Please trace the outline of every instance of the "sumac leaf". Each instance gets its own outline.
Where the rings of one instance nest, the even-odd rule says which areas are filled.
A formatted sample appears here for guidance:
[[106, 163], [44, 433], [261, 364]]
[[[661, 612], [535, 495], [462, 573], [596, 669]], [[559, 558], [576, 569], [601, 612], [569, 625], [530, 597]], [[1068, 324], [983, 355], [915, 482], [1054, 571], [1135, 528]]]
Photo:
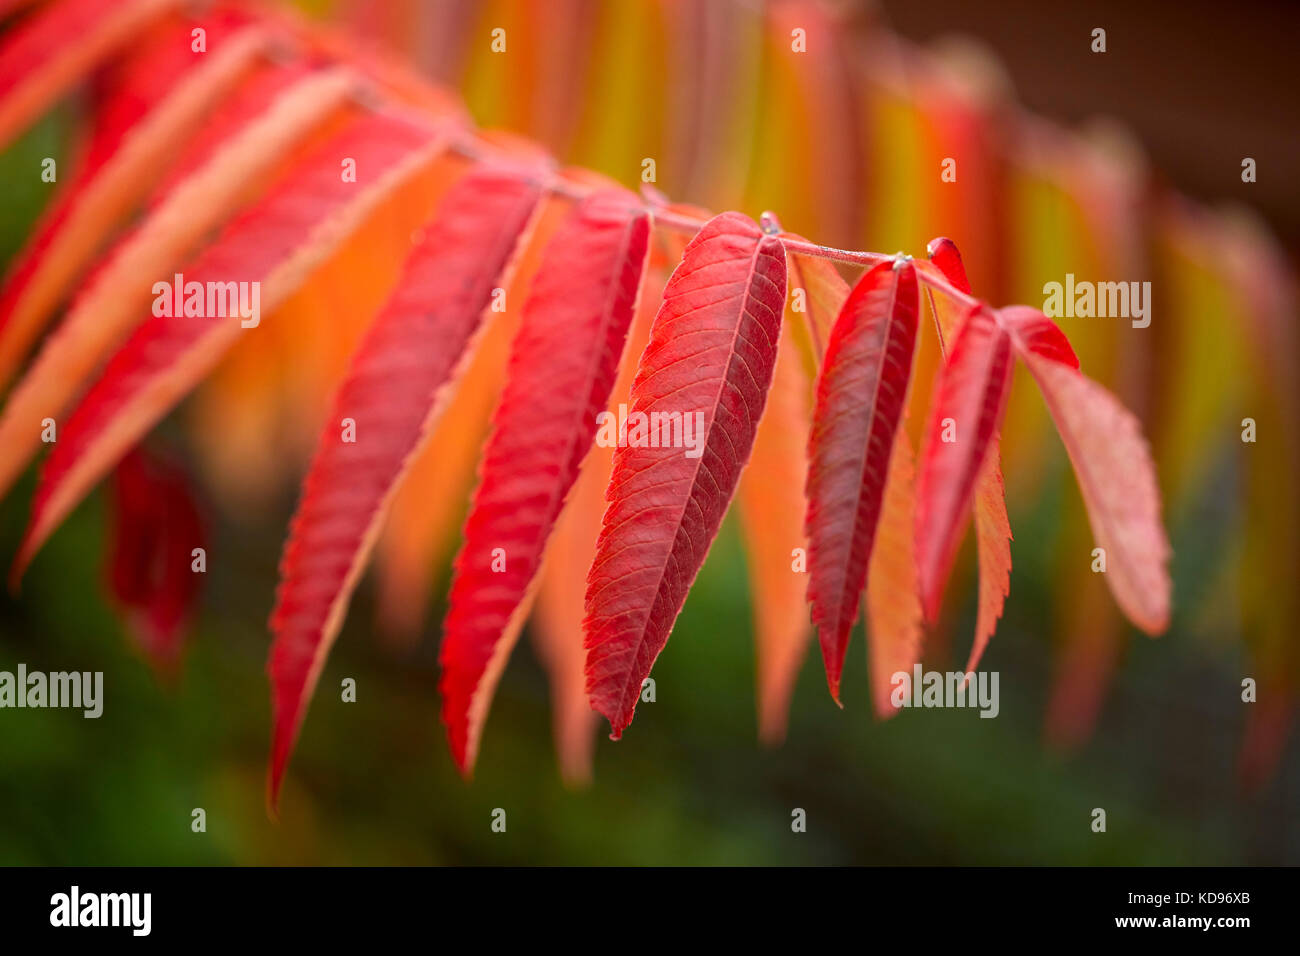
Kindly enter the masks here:
[[0, 151], [4, 148], [58, 98], [71, 89], [85, 75], [135, 37], [147, 24], [180, 5], [182, 0], [60, 0], [39, 10], [0, 40]]
[[339, 390], [308, 473], [281, 562], [277, 602], [270, 621], [274, 639], [267, 664], [272, 683], [274, 722], [269, 784], [272, 803], [277, 800], [283, 774], [311, 696], [381, 524], [388, 501], [439, 414], [451, 383], [510, 263], [541, 196], [540, 180], [486, 167], [470, 172], [443, 197], [432, 223], [408, 259], [399, 286], [368, 331]]
[[1081, 490], [1096, 545], [1106, 551], [1105, 579], [1122, 611], [1139, 628], [1152, 636], [1163, 632], [1169, 624], [1172, 585], [1167, 566], [1171, 550], [1160, 516], [1161, 503], [1154, 464], [1137, 420], [1109, 391], [1080, 373], [1063, 335], [1035, 309], [1004, 310], [1016, 350], [1036, 381], [1064, 443]]
[[961, 323], [939, 374], [926, 431], [917, 488], [917, 562], [923, 609], [928, 620], [935, 621], [957, 547], [972, 510], [977, 485], [990, 454], [1005, 411], [1013, 367], [1010, 337], [987, 307], [976, 304]]
[[767, 744], [778, 744], [785, 738], [791, 695], [811, 637], [804, 576], [793, 568], [795, 547], [806, 550], [803, 486], [808, 470], [808, 438], [812, 413], [812, 384], [800, 360], [793, 335], [794, 316], [787, 310], [771, 387], [754, 442], [750, 462], [741, 477], [736, 497], [745, 547], [745, 559], [754, 614], [759, 736]]
[[831, 696], [839, 703], [840, 678], [851, 631], [860, 609], [896, 431], [904, 409], [915, 350], [919, 296], [915, 269], [908, 260], [882, 262], [863, 275], [844, 304], [832, 330], [818, 384], [814, 422], [810, 440], [806, 524], [809, 543], [809, 595]]
[[185, 474], [178, 468], [136, 448], [123, 459], [113, 473], [107, 569], [109, 591], [148, 660], [163, 677], [174, 677], [180, 659], [185, 628], [191, 615], [204, 575], [194, 570], [195, 549], [206, 548], [203, 523]]
[[354, 85], [354, 78], [346, 69], [315, 74], [295, 85], [206, 164], [170, 194], [137, 231], [118, 245], [52, 336], [46, 342], [0, 413], [0, 445], [8, 450], [0, 460], [0, 495], [5, 493], [39, 447], [43, 418], [60, 416], [102, 360], [141, 322], [150, 303], [154, 284], [172, 279], [174, 266], [191, 253], [208, 231], [222, 223], [239, 206], [249, 178], [266, 172], [283, 151], [342, 104]]
[[[273, 186], [264, 200], [236, 218], [207, 250], [185, 268], [186, 281], [260, 282], [262, 310], [269, 313], [282, 303], [377, 205], [428, 165], [442, 152], [444, 137], [433, 129], [378, 115], [354, 121]], [[111, 360], [68, 420], [60, 424], [58, 438], [42, 469], [29, 526], [13, 572], [19, 575], [40, 545], [93, 486], [136, 442], [210, 372], [241, 335], [259, 334], [259, 329], [243, 329], [239, 317], [180, 316], [150, 316]], [[339, 156], [351, 156], [370, 170], [371, 180], [366, 186], [340, 181]]]
[[873, 700], [877, 715], [882, 718], [892, 717], [898, 712], [892, 701], [893, 675], [901, 671], [911, 674], [913, 666], [920, 658], [924, 632], [915, 557], [915, 456], [905, 428], [897, 430], [890, 458], [888, 474], [868, 570], [866, 599], [869, 659]]
[[[725, 213], [709, 221], [692, 240], [669, 281], [632, 389], [628, 433], [616, 453], [597, 555], [589, 574], [586, 604], [587, 687], [593, 706], [608, 718], [616, 740], [630, 722], [644, 681], [663, 646], [719, 527], [749, 454], [773, 373], [786, 287], [784, 246], [742, 214]], [[676, 447], [649, 447], [649, 423], [682, 422]]]
[[[103, 128], [96, 129], [89, 171], [72, 183], [26, 247], [0, 298], [0, 387], [8, 381], [73, 281], [89, 263], [103, 241], [157, 181], [158, 172], [185, 137], [201, 122], [219, 96], [230, 88], [267, 45], [267, 33], [253, 26], [224, 38], [210, 56], [190, 52], [188, 29], [165, 32], [165, 40], [136, 66], [167, 94], [140, 117], [134, 109], [117, 107], [121, 100], [133, 105], [133, 90], [113, 89]], [[210, 33], [220, 28], [217, 23], [207, 25]]]
[[465, 527], [463, 545], [457, 559], [441, 647], [443, 714], [454, 759], [464, 774], [472, 772], [490, 700], [528, 609], [527, 599], [550, 533], [597, 431], [597, 415], [606, 409], [634, 311], [649, 244], [649, 218], [632, 195], [600, 192], [583, 201], [550, 240], [524, 306], [520, 329], [513, 343], [504, 388], [481, 464], [481, 477]]
[[[1009, 593], [1012, 562], [1010, 548], [1012, 536], [1006, 508], [1004, 487], [1000, 463], [1000, 436], [994, 435], [989, 457], [977, 481], [973, 506], [978, 568], [978, 606], [975, 631], [966, 671], [973, 671], [992, 637]], [[927, 250], [933, 264], [955, 289], [970, 296], [971, 289], [959, 251], [951, 239], [939, 238], [928, 243]], [[964, 309], [946, 295], [930, 290], [930, 301], [938, 327], [941, 349], [955, 341]]]

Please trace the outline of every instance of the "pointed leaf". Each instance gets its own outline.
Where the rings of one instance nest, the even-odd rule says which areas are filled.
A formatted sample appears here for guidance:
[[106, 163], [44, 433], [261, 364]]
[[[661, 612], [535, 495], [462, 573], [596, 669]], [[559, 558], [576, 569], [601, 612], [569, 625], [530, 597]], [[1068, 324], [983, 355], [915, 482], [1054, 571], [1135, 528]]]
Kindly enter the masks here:
[[[536, 605], [531, 627], [537, 652], [550, 677], [554, 736], [562, 778], [572, 787], [590, 782], [595, 730], [600, 716], [592, 710], [586, 691], [583, 621], [587, 571], [595, 558], [608, 483], [612, 472], [614, 448], [596, 443], [588, 454], [550, 539], [540, 576]], [[649, 340], [651, 325], [659, 308], [667, 274], [657, 248], [652, 243], [650, 261], [608, 408], [616, 415], [620, 405], [626, 406], [639, 358]]]
[[1046, 318], [1028, 309], [1015, 311], [1009, 318], [1017, 351], [1038, 384], [1069, 455], [1084, 500], [1096, 545], [1106, 551], [1106, 580], [1120, 608], [1139, 629], [1156, 636], [1168, 627], [1172, 587], [1167, 565], [1172, 552], [1160, 517], [1161, 503], [1154, 465], [1138, 421], [1112, 394], [1078, 371], [1074, 363], [1058, 360], [1064, 338]]
[[803, 485], [808, 469], [808, 440], [812, 415], [812, 384], [801, 363], [793, 335], [794, 316], [787, 310], [770, 393], [756, 435], [749, 465], [742, 474], [737, 495], [755, 623], [759, 735], [766, 744], [778, 744], [785, 738], [791, 695], [811, 637], [805, 574], [793, 567], [795, 548], [807, 550]]
[[[271, 314], [378, 204], [441, 154], [444, 137], [428, 128], [380, 115], [354, 121], [272, 188], [264, 200], [231, 223], [213, 245], [185, 268], [186, 281], [260, 282], [262, 309]], [[238, 314], [224, 319], [205, 316], [150, 316], [117, 354], [63, 425], [42, 471], [27, 532], [13, 573], [18, 574], [49, 535], [103, 475], [131, 447], [214, 367], [241, 334], [258, 334], [256, 329], [243, 329]], [[341, 182], [339, 156], [351, 156], [371, 172], [368, 185]]]
[[[616, 739], [630, 722], [644, 680], [662, 648], [720, 525], [750, 451], [773, 372], [785, 295], [785, 254], [779, 239], [764, 235], [750, 218], [727, 212], [707, 223], [690, 243], [668, 284], [633, 386], [627, 440], [617, 449], [597, 556], [589, 573], [586, 606], [587, 687], [593, 706], [609, 719]], [[638, 436], [636, 415], [657, 415], [656, 422], [682, 421], [679, 447], [647, 447], [648, 427]]]
[[[454, 556], [477, 478], [477, 468], [499, 398], [509, 359], [510, 346], [519, 327], [521, 310], [515, 307], [488, 315], [467, 367], [457, 380], [445, 412], [409, 467], [408, 474], [395, 494], [375, 553], [377, 616], [387, 638], [412, 643], [424, 623], [432, 591], [442, 583], [435, 577]], [[574, 202], [556, 192], [544, 195], [510, 275], [506, 293], [509, 302], [523, 302], [549, 239], [568, 216]]]
[[598, 430], [598, 414], [605, 411], [634, 311], [649, 242], [649, 219], [630, 194], [598, 193], [583, 201], [550, 241], [524, 306], [521, 327], [512, 346], [507, 379], [481, 466], [481, 478], [464, 531], [464, 543], [457, 558], [441, 649], [443, 714], [454, 759], [464, 774], [472, 771], [491, 698], [518, 631], [550, 531]]
[[[316, 683], [347, 610], [350, 597], [371, 550], [390, 497], [443, 407], [449, 382], [453, 380], [542, 194], [538, 181], [488, 167], [473, 170], [444, 197], [429, 229], [408, 259], [400, 285], [367, 334], [340, 389], [306, 479], [281, 563], [281, 582], [271, 622], [274, 639], [268, 663], [273, 688], [274, 726], [269, 783], [272, 802], [277, 799], [282, 777]], [[346, 431], [349, 422], [356, 432], [350, 440]]]
[[[1012, 536], [1006, 508], [1004, 487], [1000, 463], [1000, 437], [995, 435], [987, 462], [977, 481], [974, 505], [978, 571], [978, 606], [975, 632], [966, 671], [973, 671], [996, 630], [1010, 587], [1011, 556], [1010, 547]], [[957, 291], [970, 295], [971, 289], [959, 251], [950, 239], [940, 238], [930, 242], [926, 248], [933, 264]], [[929, 289], [930, 301], [938, 326], [941, 349], [955, 341], [963, 309], [947, 296]]]
[[980, 303], [966, 313], [939, 374], [926, 434], [917, 489], [917, 560], [923, 607], [928, 621], [936, 620], [944, 589], [961, 536], [970, 517], [977, 485], [1004, 415], [1013, 370], [1010, 338], [987, 308]]
[[913, 665], [920, 660], [923, 638], [923, 621], [915, 559], [915, 463], [911, 442], [905, 429], [900, 428], [895, 437], [881, 510], [867, 575], [867, 614], [869, 659], [873, 699], [877, 715], [882, 718], [892, 717], [898, 712], [891, 700], [893, 675], [899, 672], [912, 673]]
[[860, 609], [896, 431], [904, 409], [915, 349], [919, 299], [915, 270], [908, 260], [882, 262], [863, 275], [845, 303], [831, 333], [817, 389], [816, 411], [809, 449], [807, 528], [809, 543], [809, 594], [832, 699], [839, 703], [840, 678], [851, 631]]

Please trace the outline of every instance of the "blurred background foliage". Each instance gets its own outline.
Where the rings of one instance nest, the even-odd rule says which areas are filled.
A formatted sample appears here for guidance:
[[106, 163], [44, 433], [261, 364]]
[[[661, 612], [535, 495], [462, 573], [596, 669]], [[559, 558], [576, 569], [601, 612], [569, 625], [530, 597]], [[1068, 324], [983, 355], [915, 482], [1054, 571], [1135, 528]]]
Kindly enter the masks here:
[[[891, 6], [806, 3], [342, 0], [302, 4], [460, 91], [477, 123], [537, 138], [562, 159], [637, 186], [644, 157], [657, 158], [657, 189], [713, 209], [776, 210], [786, 227], [828, 244], [921, 254], [929, 237], [950, 234], [963, 250], [976, 292], [995, 302], [1041, 302], [1043, 283], [1065, 276], [1153, 280], [1154, 323], [1143, 331], [1113, 320], [1060, 320], [1088, 371], [1135, 408], [1153, 440], [1174, 550], [1175, 624], [1155, 642], [1130, 631], [1090, 568], [1091, 537], [1067, 461], [1035, 391], [1018, 377], [1003, 443], [1015, 567], [1005, 616], [981, 666], [1001, 673], [1001, 715], [990, 721], [971, 711], [908, 711], [884, 724], [871, 716], [861, 624], [846, 669], [843, 712], [828, 699], [818, 656], [811, 648], [797, 683], [787, 743], [768, 749], [755, 741], [753, 600], [736, 521], [729, 517], [654, 673], [658, 693], [618, 745], [600, 736], [590, 788], [564, 787], [554, 764], [547, 677], [529, 641], [521, 641], [497, 693], [474, 782], [456, 776], [437, 719], [437, 644], [452, 538], [422, 564], [431, 604], [413, 639], [384, 636], [374, 581], [363, 584], [322, 680], [288, 778], [281, 821], [268, 821], [263, 802], [269, 707], [264, 665], [277, 561], [303, 462], [268, 438], [240, 441], [239, 483], [214, 462], [225, 439], [181, 412], [160, 429], [159, 442], [185, 452], [207, 500], [209, 568], [185, 668], [174, 683], [160, 682], [125, 636], [103, 593], [106, 495], [101, 491], [54, 537], [0, 617], [0, 668], [104, 670], [107, 701], [98, 722], [71, 711], [0, 712], [0, 863], [272, 863], [1026, 863], [1155, 864], [1300, 862], [1300, 753], [1284, 729], [1297, 682], [1294, 363], [1291, 254], [1253, 214], [1207, 208], [1167, 190], [1133, 132], [1096, 124], [1075, 132], [1023, 112], [1000, 61], [968, 38], [919, 48], [893, 30]], [[50, 193], [29, 170], [71, 148], [75, 104], [69, 104], [0, 157], [0, 181], [8, 183], [0, 256], [19, 249]], [[975, 617], [970, 554], [924, 657], [928, 668], [960, 667]], [[16, 553], [32, 476], [0, 505], [0, 555]], [[294, 349], [288, 341], [274, 360], [211, 386], [219, 398], [282, 376]], [[1036, 42], [1065, 50], [1088, 41], [1066, 18]], [[1062, 54], [1063, 89], [1088, 83], [1093, 60]], [[940, 185], [940, 159], [959, 157], [959, 183]], [[1261, 680], [1261, 704], [1240, 702], [1242, 677]], [[1260, 419], [1260, 443], [1241, 444], [1239, 419]], [[357, 703], [342, 703], [336, 689], [345, 676], [357, 679]], [[789, 55], [793, 28], [808, 31], [808, 55]], [[490, 52], [490, 29], [507, 29], [507, 53]], [[190, 832], [191, 808], [207, 810], [207, 833]], [[1108, 833], [1090, 831], [1092, 808], [1107, 809]], [[807, 810], [808, 833], [791, 833], [792, 809]], [[489, 829], [496, 807], [507, 810], [507, 833]], [[1015, 9], [987, 7], [993, 25]]]

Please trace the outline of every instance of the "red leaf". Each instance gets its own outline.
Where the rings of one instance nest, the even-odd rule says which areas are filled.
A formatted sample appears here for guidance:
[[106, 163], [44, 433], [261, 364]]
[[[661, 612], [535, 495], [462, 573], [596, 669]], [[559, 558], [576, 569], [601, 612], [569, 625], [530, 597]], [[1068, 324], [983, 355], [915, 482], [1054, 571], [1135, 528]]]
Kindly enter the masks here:
[[1085, 503], [1095, 542], [1106, 554], [1105, 579], [1121, 609], [1137, 627], [1154, 636], [1168, 628], [1172, 586], [1167, 567], [1171, 551], [1160, 517], [1161, 505], [1154, 464], [1137, 419], [1110, 393], [1077, 370], [1072, 351], [1060, 361], [1064, 337], [1052, 322], [1031, 309], [1006, 310], [1016, 349], [1038, 384], [1069, 455]]
[[[443, 407], [447, 384], [453, 379], [542, 193], [539, 183], [484, 166], [468, 174], [445, 195], [424, 238], [407, 261], [398, 289], [370, 328], [339, 391], [306, 479], [281, 563], [281, 583], [270, 623], [274, 636], [268, 664], [273, 690], [274, 726], [269, 786], [272, 803], [276, 802], [283, 774], [316, 682], [345, 615], [349, 599], [372, 548], [390, 497]], [[341, 434], [344, 419], [354, 422], [354, 441]]]
[[1004, 413], [1011, 381], [1012, 358], [1010, 337], [981, 303], [970, 310], [959, 329], [941, 369], [927, 427], [917, 494], [917, 562], [923, 607], [928, 621], [936, 618], [951, 565], [974, 500], [977, 483], [991, 450]]
[[597, 431], [597, 414], [605, 410], [634, 312], [650, 239], [649, 218], [632, 195], [615, 193], [596, 193], [579, 205], [549, 243], [525, 303], [519, 331], [512, 346], [507, 379], [481, 465], [481, 479], [465, 526], [463, 546], [457, 558], [441, 648], [443, 715], [454, 759], [464, 774], [473, 770], [483, 726], [495, 687], [527, 611], [527, 601], [548, 537]]
[[1012, 332], [1014, 343], [1019, 351], [1041, 357], [1077, 370], [1081, 367], [1079, 360], [1068, 340], [1060, 329], [1039, 310], [1024, 306], [1012, 306], [998, 310], [998, 316], [1003, 325]]
[[180, 0], [66, 0], [51, 4], [26, 19], [0, 42], [0, 151], [4, 148], [60, 96], [70, 90], [83, 76], [138, 34], [148, 23], [179, 4]]
[[110, 591], [151, 663], [164, 676], [173, 676], [179, 661], [184, 629], [198, 594], [203, 575], [193, 569], [193, 549], [205, 547], [202, 521], [183, 472], [137, 449], [123, 458], [114, 475], [107, 572]]
[[[977, 481], [974, 502], [974, 518], [979, 578], [976, 627], [966, 672], [973, 671], [996, 630], [1010, 587], [1011, 558], [1010, 547], [1012, 536], [1006, 508], [1004, 486], [1000, 463], [1000, 438], [996, 434], [992, 440], [988, 459]], [[939, 238], [928, 243], [927, 249], [933, 264], [957, 291], [970, 295], [971, 289], [959, 251], [951, 239]], [[960, 322], [959, 306], [951, 297], [930, 290], [930, 301], [938, 324], [941, 349], [955, 340]]]
[[948, 281], [959, 291], [969, 295], [972, 291], [959, 250], [953, 241], [945, 237], [940, 237], [927, 244], [927, 253], [930, 259]]
[[[785, 295], [785, 252], [780, 240], [763, 234], [752, 220], [734, 212], [711, 219], [690, 243], [668, 284], [632, 389], [627, 440], [617, 449], [596, 558], [589, 573], [586, 606], [587, 687], [593, 706], [609, 719], [615, 740], [630, 723], [644, 680], [662, 648], [720, 525], [750, 451], [773, 372]], [[686, 457], [692, 447], [645, 447], [637, 424], [655, 414], [680, 416], [684, 445], [688, 424], [697, 457]]]
[[814, 422], [809, 448], [806, 527], [809, 540], [810, 600], [832, 698], [839, 704], [840, 677], [851, 631], [860, 609], [896, 431], [906, 398], [915, 347], [919, 300], [915, 269], [908, 260], [882, 262], [867, 272], [854, 287], [832, 329], [818, 385]]
[[[430, 129], [378, 115], [352, 122], [272, 188], [265, 199], [233, 221], [213, 245], [185, 268], [187, 281], [260, 281], [262, 311], [272, 313], [383, 198], [401, 186], [440, 154], [443, 140]], [[13, 571], [17, 577], [39, 547], [96, 482], [211, 369], [242, 334], [258, 334], [257, 329], [243, 329], [238, 315], [226, 319], [184, 315], [149, 317], [109, 363], [67, 422], [60, 424], [58, 439], [43, 467], [26, 535]], [[367, 186], [340, 181], [339, 157], [350, 156], [371, 172]]]

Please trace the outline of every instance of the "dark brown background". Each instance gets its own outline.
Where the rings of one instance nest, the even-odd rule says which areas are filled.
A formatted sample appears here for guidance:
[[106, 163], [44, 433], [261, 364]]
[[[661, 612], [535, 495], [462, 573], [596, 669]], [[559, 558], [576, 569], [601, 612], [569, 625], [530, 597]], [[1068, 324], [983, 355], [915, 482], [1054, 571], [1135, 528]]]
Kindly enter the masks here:
[[[1187, 194], [1211, 203], [1228, 199], [1249, 203], [1264, 215], [1295, 256], [1300, 247], [1300, 134], [1296, 101], [1300, 81], [1300, 0], [1259, 0], [1156, 2], [1136, 0], [924, 0], [879, 0], [886, 19], [897, 32], [913, 40], [926, 41], [949, 34], [965, 34], [982, 40], [998, 55], [1013, 80], [1019, 100], [1034, 112], [1070, 124], [1098, 115], [1123, 120], [1146, 148], [1156, 173]], [[1241, 183], [1241, 160], [1248, 155], [1257, 161], [1257, 183]], [[1107, 53], [1091, 53], [1091, 31], [1097, 26], [1107, 30]]]

